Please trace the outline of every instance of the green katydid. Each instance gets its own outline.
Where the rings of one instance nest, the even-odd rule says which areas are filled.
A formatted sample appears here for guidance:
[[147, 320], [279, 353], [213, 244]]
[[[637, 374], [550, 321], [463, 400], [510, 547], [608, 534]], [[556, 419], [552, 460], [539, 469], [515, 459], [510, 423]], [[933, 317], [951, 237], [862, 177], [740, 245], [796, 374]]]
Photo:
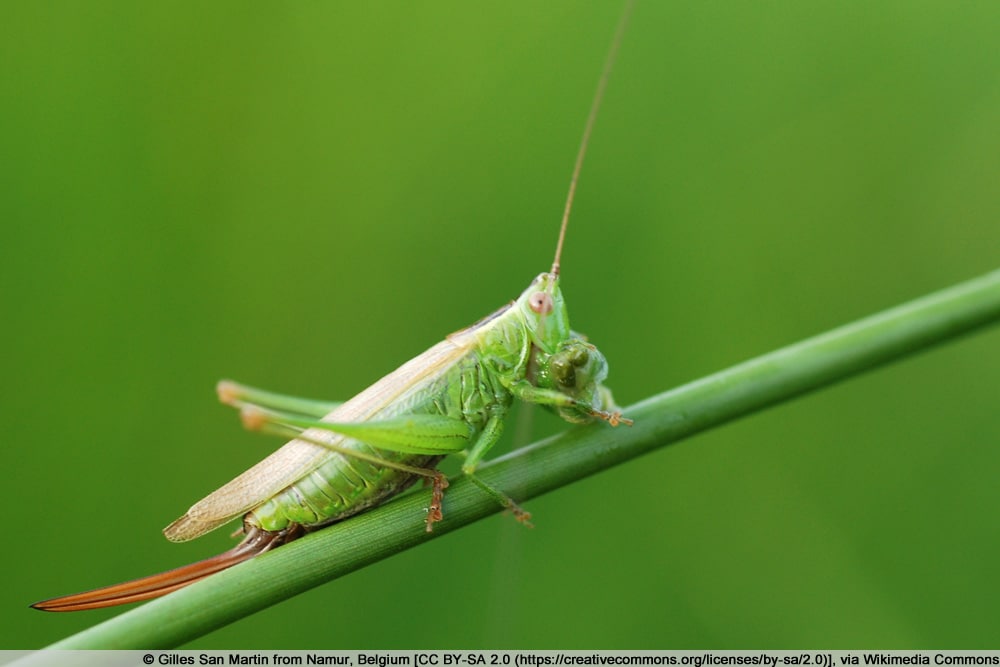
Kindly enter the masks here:
[[219, 383], [220, 400], [241, 410], [245, 426], [293, 438], [280, 449], [191, 507], [186, 514], [163, 529], [169, 541], [192, 540], [242, 515], [244, 539], [235, 547], [214, 557], [162, 573], [100, 589], [38, 602], [32, 606], [45, 611], [74, 611], [106, 607], [158, 597], [286, 543], [308, 532], [347, 518], [384, 502], [422, 478], [433, 486], [426, 518], [426, 531], [443, 518], [442, 502], [448, 479], [435, 467], [448, 454], [465, 454], [462, 472], [526, 524], [531, 516], [503, 492], [488, 485], [475, 475], [477, 466], [500, 436], [505, 418], [514, 399], [544, 406], [572, 424], [603, 420], [614, 426], [632, 423], [622, 415], [604, 384], [608, 363], [598, 349], [570, 329], [565, 303], [559, 285], [560, 259], [576, 186], [589, 139], [629, 12], [627, 7], [612, 43], [591, 108], [572, 175], [551, 269], [535, 278], [519, 298], [472, 325], [452, 334], [343, 404], [283, 396], [226, 381]]

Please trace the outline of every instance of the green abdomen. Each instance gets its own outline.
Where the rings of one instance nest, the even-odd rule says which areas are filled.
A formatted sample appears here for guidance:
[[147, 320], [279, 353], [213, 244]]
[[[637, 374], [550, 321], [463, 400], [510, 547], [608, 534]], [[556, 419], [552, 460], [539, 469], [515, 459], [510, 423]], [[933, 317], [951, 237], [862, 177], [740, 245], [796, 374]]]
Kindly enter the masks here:
[[[246, 521], [269, 531], [282, 530], [292, 523], [310, 527], [334, 522], [378, 504], [385, 499], [406, 489], [418, 479], [417, 475], [334, 453], [330, 459], [314, 471], [251, 512]], [[442, 457], [403, 455], [369, 447], [350, 439], [347, 443], [351, 448], [391, 461], [422, 468], [433, 468]]]
[[[330, 451], [329, 456], [314, 470], [247, 514], [244, 521], [268, 531], [280, 531], [292, 524], [314, 527], [335, 522], [374, 506], [406, 489], [419, 479], [419, 475], [384, 466], [374, 462]], [[371, 416], [372, 421], [410, 414], [434, 414], [459, 419], [470, 425], [473, 443], [492, 410], [506, 410], [511, 400], [510, 395], [482, 365], [477, 353], [471, 352], [445, 372], [408, 391], [403, 399], [391, 403]], [[342, 438], [338, 446], [387, 461], [432, 470], [443, 456], [407, 454], [374, 448], [351, 438]]]

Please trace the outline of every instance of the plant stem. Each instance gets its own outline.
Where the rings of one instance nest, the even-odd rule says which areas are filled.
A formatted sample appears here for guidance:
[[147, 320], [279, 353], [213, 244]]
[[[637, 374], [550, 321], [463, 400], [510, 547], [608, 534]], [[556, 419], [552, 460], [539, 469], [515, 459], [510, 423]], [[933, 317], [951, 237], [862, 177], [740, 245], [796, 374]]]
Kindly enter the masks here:
[[[521, 500], [531, 498], [683, 438], [957, 337], [1000, 319], [1000, 271], [994, 272], [751, 360], [648, 399], [627, 409], [624, 414], [636, 421], [633, 427], [610, 428], [604, 423], [575, 428], [512, 453], [481, 467], [481, 479]], [[63, 640], [49, 648], [172, 648], [297, 594], [499, 511], [496, 501], [462, 477], [450, 486], [445, 500], [445, 518], [430, 535], [423, 530], [427, 492], [413, 493], [313, 534]]]

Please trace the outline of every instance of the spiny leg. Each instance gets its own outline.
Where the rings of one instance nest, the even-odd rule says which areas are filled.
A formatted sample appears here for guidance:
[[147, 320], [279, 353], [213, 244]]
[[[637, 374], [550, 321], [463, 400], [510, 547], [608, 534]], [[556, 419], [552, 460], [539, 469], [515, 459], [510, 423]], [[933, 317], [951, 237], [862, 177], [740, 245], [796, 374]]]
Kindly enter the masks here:
[[[444, 490], [448, 485], [447, 478], [439, 471], [397, 463], [303, 435], [305, 429], [316, 428], [356, 438], [372, 446], [398, 452], [431, 455], [460, 453], [469, 436], [468, 426], [465, 422], [434, 415], [414, 415], [382, 421], [345, 424], [316, 421], [331, 412], [339, 403], [313, 400], [278, 394], [228, 381], [221, 381], [217, 387], [221, 402], [240, 409], [244, 425], [250, 430], [266, 430], [278, 435], [294, 437], [334, 450], [341, 454], [422, 476], [432, 486], [432, 499], [427, 511], [427, 531], [432, 532], [433, 524], [443, 519], [442, 504]], [[474, 483], [512, 513], [518, 521], [530, 526], [531, 515], [506, 494], [483, 481], [474, 472], [489, 450], [499, 439], [503, 429], [502, 415], [492, 415], [467, 455], [462, 471]], [[612, 427], [623, 423], [631, 426], [633, 421], [622, 416], [620, 411], [605, 411], [582, 406], [573, 398], [556, 391], [539, 388], [524, 381], [511, 388], [519, 399], [530, 403], [581, 407], [594, 417], [607, 421]], [[605, 402], [614, 407], [610, 394]]]
[[[410, 415], [382, 420], [353, 423], [327, 422], [301, 418], [295, 415], [264, 409], [254, 406], [244, 406], [240, 413], [244, 424], [249, 430], [264, 430], [284, 436], [290, 435], [348, 456], [422, 476], [432, 483], [432, 502], [428, 509], [427, 528], [430, 533], [434, 523], [443, 518], [441, 506], [444, 490], [448, 485], [447, 478], [439, 471], [409, 466], [310, 437], [303, 432], [307, 429], [320, 429], [352, 437], [374, 447], [396, 452], [425, 455], [443, 455], [461, 453], [469, 441], [470, 427], [466, 422], [439, 415]], [[506, 494], [483, 481], [475, 473], [476, 468], [490, 448], [499, 440], [503, 426], [503, 414], [497, 414], [490, 417], [467, 455], [462, 471], [474, 483], [512, 513], [518, 521], [530, 526], [531, 515]]]
[[[340, 432], [347, 425], [300, 419], [296, 417], [262, 409], [257, 407], [247, 406], [241, 410], [241, 416], [244, 426], [249, 430], [259, 431], [283, 437], [292, 437], [336, 452], [344, 456], [366, 461], [373, 464], [398, 470], [422, 477], [432, 488], [431, 504], [427, 509], [426, 526], [427, 532], [433, 532], [433, 524], [443, 519], [442, 505], [444, 490], [449, 485], [447, 477], [436, 469], [423, 468], [389, 460], [348, 447], [343, 446], [308, 435], [307, 430], [313, 428], [333, 432]], [[370, 425], [371, 430], [379, 434], [385, 429], [385, 422], [377, 423], [381, 426]], [[417, 453], [436, 455], [442, 453], [437, 449]]]
[[370, 446], [399, 453], [444, 456], [462, 451], [469, 443], [473, 428], [466, 422], [440, 415], [426, 414], [411, 414], [381, 419], [353, 422], [342, 422], [324, 419], [318, 420], [281, 411], [269, 410], [252, 405], [248, 405], [241, 408], [241, 417], [245, 426], [254, 431], [258, 424], [271, 423], [303, 429], [320, 429], [356, 439]]
[[426, 532], [433, 532], [433, 524], [443, 520], [442, 506], [444, 493], [444, 489], [448, 487], [449, 483], [447, 477], [438, 471], [433, 471], [437, 474], [431, 479], [425, 478], [425, 483], [429, 483], [432, 488], [431, 502], [427, 510], [426, 527]]

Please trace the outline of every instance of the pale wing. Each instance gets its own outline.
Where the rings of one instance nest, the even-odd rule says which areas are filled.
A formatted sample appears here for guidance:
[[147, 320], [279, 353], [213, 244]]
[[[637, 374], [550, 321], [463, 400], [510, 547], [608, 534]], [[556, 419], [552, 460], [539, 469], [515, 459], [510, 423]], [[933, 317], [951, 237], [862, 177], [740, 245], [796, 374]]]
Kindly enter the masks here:
[[[164, 529], [165, 536], [172, 541], [187, 541], [213, 530], [269, 499], [313, 470], [330, 456], [330, 449], [295, 438], [242, 474], [192, 506], [187, 513]], [[436, 378], [469, 352], [474, 342], [475, 325], [449, 337], [381, 379], [331, 412], [324, 420], [340, 422], [363, 421], [388, 408], [403, 395]], [[335, 444], [346, 438], [322, 429], [311, 429], [306, 432], [310, 438]]]

